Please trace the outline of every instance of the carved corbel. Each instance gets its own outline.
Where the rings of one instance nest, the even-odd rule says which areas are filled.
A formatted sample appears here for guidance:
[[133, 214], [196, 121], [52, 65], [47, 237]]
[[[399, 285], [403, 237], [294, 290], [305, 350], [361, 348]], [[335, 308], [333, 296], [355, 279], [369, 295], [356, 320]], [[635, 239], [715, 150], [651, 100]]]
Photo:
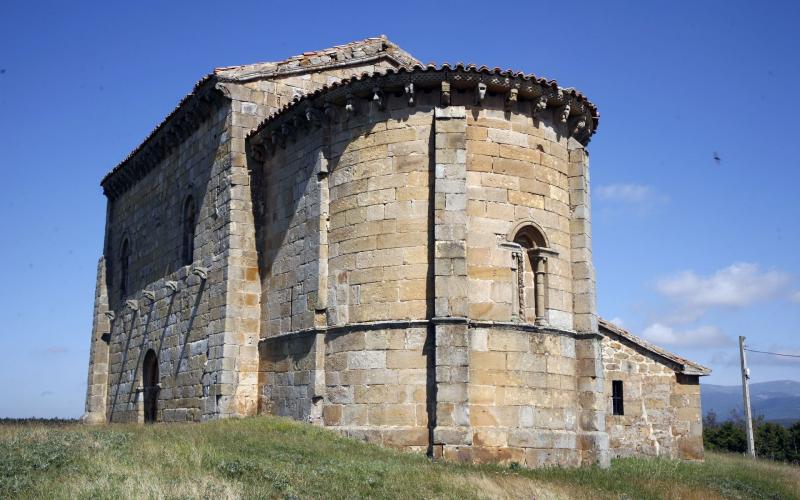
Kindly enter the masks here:
[[253, 159], [258, 163], [263, 163], [266, 158], [266, 152], [265, 147], [261, 144], [256, 144], [254, 143], [250, 145], [250, 152]]
[[290, 139], [294, 134], [294, 128], [288, 123], [283, 123], [281, 126], [281, 134], [285, 143], [286, 139]]
[[109, 310], [111, 311], [107, 311], [103, 314], [107, 317], [109, 321], [113, 322], [115, 319], [116, 318], [115, 313], [113, 310]]
[[562, 107], [560, 111], [560, 119], [561, 123], [567, 123], [571, 109], [570, 102], [566, 102]]
[[176, 281], [166, 281], [165, 286], [165, 287], [169, 289], [169, 293], [175, 295], [178, 291], [178, 282]]
[[319, 111], [311, 105], [307, 105], [305, 109], [305, 117], [309, 125], [313, 127], [317, 127], [320, 126], [321, 119], [319, 115]]
[[139, 307], [139, 305], [137, 301], [132, 299], [126, 301], [126, 303], [127, 307], [133, 311], [138, 311]]
[[330, 102], [327, 101], [324, 103], [323, 114], [329, 122], [334, 122], [336, 118], [336, 111], [334, 107]]
[[570, 118], [568, 127], [569, 129], [570, 135], [583, 144], [588, 137], [590, 129], [589, 130], [588, 123], [589, 117], [585, 114], [581, 114]]
[[450, 106], [451, 100], [451, 85], [449, 81], [443, 80], [441, 83], [441, 106]]
[[373, 94], [372, 101], [377, 104], [379, 110], [385, 110], [385, 103], [384, 94], [379, 85], [375, 85], [373, 88]]
[[516, 104], [518, 99], [518, 88], [510, 88], [506, 96], [506, 99], [504, 103], [504, 107], [505, 111], [511, 111]]
[[143, 296], [147, 298], [151, 303], [156, 301], [155, 300], [155, 292], [150, 290], [144, 290], [143, 292]]
[[300, 114], [295, 114], [292, 120], [293, 130], [293, 136], [295, 131], [302, 129], [307, 127], [308, 123]]
[[353, 115], [355, 114], [354, 97], [352, 93], [353, 92], [348, 92], [346, 96], [346, 101], [345, 110], [347, 114], [348, 118]]
[[415, 102], [415, 94], [414, 83], [410, 82], [405, 85], [405, 94], [408, 98], [408, 104], [409, 106], [413, 106]]
[[207, 280], [208, 269], [203, 267], [197, 266], [199, 267], [195, 267], [192, 271], [192, 274], [197, 275], [200, 279], [204, 281]]
[[288, 124], [284, 123], [280, 126], [280, 131], [276, 134], [279, 147], [285, 147], [286, 143], [286, 140], [290, 134], [290, 130]]
[[276, 147], [270, 136], [267, 141], [266, 139], [262, 144], [263, 149], [264, 153], [264, 158], [265, 160], [273, 155]]
[[546, 110], [548, 103], [548, 97], [546, 94], [542, 94], [534, 103], [533, 106], [532, 113], [534, 117], [540, 113]]
[[475, 105], [483, 105], [487, 90], [487, 85], [480, 81], [477, 85], [475, 95]]

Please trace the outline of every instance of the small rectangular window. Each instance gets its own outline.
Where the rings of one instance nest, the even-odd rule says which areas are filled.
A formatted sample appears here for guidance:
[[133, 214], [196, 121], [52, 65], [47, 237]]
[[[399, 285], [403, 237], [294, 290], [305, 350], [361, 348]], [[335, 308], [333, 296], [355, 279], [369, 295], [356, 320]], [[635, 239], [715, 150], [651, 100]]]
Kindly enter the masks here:
[[612, 380], [612, 411], [613, 415], [624, 415], [623, 390], [623, 382], [620, 380]]

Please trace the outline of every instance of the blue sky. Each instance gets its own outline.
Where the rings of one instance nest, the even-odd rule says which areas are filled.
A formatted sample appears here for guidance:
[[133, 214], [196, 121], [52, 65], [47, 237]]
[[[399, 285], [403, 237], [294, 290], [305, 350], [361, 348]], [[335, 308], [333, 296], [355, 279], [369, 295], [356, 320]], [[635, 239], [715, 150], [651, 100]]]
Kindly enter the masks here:
[[[300, 4], [257, 2], [133, 2], [2, 2], [0, 8], [0, 166], [5, 185], [0, 222], [2, 274], [0, 344], [0, 377], [5, 383], [0, 416], [79, 416], [83, 410], [96, 262], [101, 253], [105, 205], [98, 180], [144, 138], [201, 76], [216, 67], [273, 60], [383, 33], [424, 62], [469, 62], [532, 72], [580, 89], [598, 105], [602, 116], [599, 131], [590, 145], [594, 218], [594, 250], [601, 315], [715, 370], [705, 383], [738, 383], [736, 336], [744, 334], [755, 349], [800, 353], [800, 234], [798, 230], [800, 170], [800, 106], [797, 95], [800, 68], [797, 2], [517, 2], [406, 2], [393, 3], [304, 2]], [[753, 380], [800, 379], [800, 364], [796, 360], [751, 356]]]

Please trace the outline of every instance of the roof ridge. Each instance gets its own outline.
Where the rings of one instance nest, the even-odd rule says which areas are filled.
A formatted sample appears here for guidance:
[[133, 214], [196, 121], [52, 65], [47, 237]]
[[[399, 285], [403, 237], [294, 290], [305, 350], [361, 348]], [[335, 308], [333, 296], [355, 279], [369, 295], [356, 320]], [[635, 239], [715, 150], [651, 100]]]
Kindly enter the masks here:
[[[338, 51], [357, 48], [363, 46], [367, 46], [372, 43], [380, 42], [384, 45], [376, 52], [389, 52], [388, 48], [394, 51], [398, 51], [409, 58], [414, 62], [418, 62], [415, 58], [401, 48], [387, 37], [383, 34], [376, 37], [370, 37], [324, 48], [293, 55], [277, 61], [264, 61], [245, 64], [219, 67], [214, 69], [215, 74], [226, 71], [231, 71], [250, 67], [267, 66], [277, 66], [289, 64], [296, 61], [300, 61], [312, 57], [329, 55]], [[408, 64], [409, 61], [403, 64]]]

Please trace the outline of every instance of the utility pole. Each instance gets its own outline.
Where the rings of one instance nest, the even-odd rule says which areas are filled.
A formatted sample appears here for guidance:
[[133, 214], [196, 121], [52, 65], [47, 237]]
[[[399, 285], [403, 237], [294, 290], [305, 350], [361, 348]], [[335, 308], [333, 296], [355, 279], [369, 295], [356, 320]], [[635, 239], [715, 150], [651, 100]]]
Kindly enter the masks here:
[[755, 452], [753, 434], [752, 420], [749, 387], [749, 379], [750, 377], [746, 362], [746, 357], [744, 344], [745, 340], [745, 336], [739, 336], [739, 348], [741, 365], [742, 383], [745, 417], [747, 444], [747, 452], [750, 457], [755, 458]]

